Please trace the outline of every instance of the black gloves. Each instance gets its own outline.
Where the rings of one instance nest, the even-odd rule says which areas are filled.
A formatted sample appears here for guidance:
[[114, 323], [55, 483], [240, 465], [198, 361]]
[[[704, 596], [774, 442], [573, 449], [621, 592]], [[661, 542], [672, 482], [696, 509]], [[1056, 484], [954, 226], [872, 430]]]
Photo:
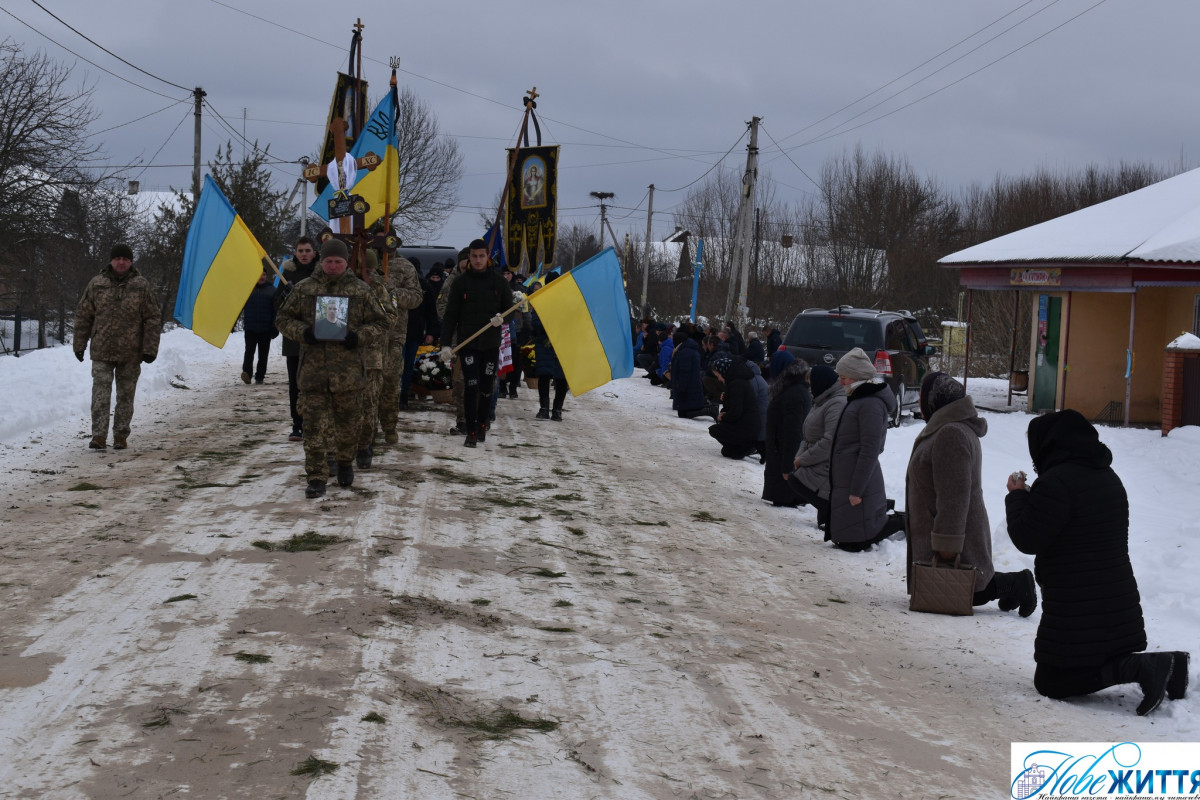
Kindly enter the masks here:
[[273, 329], [271, 333], [271, 337], [269, 337], [273, 340], [279, 336], [279, 332], [278, 329]]
[[318, 344], [318, 340], [316, 338], [312, 328], [304, 329], [303, 338], [304, 342], [310, 345], [314, 345]]
[[344, 339], [343, 342], [344, 347], [348, 350], [355, 350], [359, 343], [359, 335], [354, 331], [348, 330]]
[[156, 358], [156, 354], [144, 354], [141, 359], [143, 363], [149, 364], [153, 363]]
[[75, 356], [79, 362], [83, 363], [84, 359], [84, 355], [85, 355], [84, 351], [75, 351]]

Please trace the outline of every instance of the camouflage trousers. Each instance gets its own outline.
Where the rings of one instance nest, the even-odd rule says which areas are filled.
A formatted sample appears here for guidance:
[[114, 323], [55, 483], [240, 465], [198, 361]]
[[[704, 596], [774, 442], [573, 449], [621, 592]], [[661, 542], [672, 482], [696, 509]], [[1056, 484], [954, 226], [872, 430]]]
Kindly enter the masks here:
[[366, 450], [373, 442], [379, 423], [379, 401], [383, 379], [383, 370], [368, 369], [365, 386], [362, 393], [362, 405], [357, 437], [357, 445], [359, 450]]
[[378, 405], [379, 421], [384, 434], [394, 433], [397, 427], [400, 389], [404, 366], [404, 344], [390, 341], [384, 357], [381, 388]]
[[304, 429], [305, 472], [308, 480], [328, 481], [328, 460], [343, 462], [353, 461], [356, 453], [359, 428], [361, 424], [362, 392], [357, 390], [344, 392], [302, 392], [300, 398]]
[[106, 438], [108, 433], [110, 408], [114, 378], [116, 386], [116, 399], [115, 412], [112, 419], [113, 437], [127, 437], [130, 432], [130, 426], [133, 413], [135, 391], [141, 370], [141, 360], [118, 362], [92, 360], [92, 376], [93, 380], [91, 410], [93, 436]]

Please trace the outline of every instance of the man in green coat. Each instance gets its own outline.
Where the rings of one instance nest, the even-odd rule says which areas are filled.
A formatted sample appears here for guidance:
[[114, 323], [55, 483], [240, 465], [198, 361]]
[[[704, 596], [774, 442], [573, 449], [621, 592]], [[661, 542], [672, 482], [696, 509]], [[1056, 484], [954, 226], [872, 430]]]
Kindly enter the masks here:
[[[367, 374], [362, 348], [381, 340], [386, 333], [387, 317], [374, 293], [368, 285], [348, 271], [349, 254], [346, 245], [338, 239], [330, 239], [323, 245], [320, 269], [296, 285], [280, 309], [276, 324], [283, 335], [302, 343], [298, 378], [305, 429], [304, 442], [307, 485], [306, 496], [312, 498], [323, 496], [329, 475], [328, 458], [335, 458], [338, 484], [342, 486], [353, 485], [353, 460], [356, 454], [361, 413], [361, 397], [366, 388]], [[331, 306], [336, 307], [339, 320], [344, 320], [346, 331], [342, 339], [319, 339], [314, 329], [317, 320]]]
[[118, 243], [111, 248], [109, 265], [89, 282], [76, 309], [73, 346], [76, 357], [81, 363], [90, 339], [93, 383], [91, 410], [92, 420], [92, 437], [88, 446], [99, 451], [106, 448], [111, 398], [115, 377], [116, 405], [112, 421], [114, 449], [125, 449], [130, 430], [136, 386], [142, 363], [152, 363], [157, 356], [161, 331], [161, 314], [157, 300], [148, 281], [132, 268], [133, 253], [129, 245]]

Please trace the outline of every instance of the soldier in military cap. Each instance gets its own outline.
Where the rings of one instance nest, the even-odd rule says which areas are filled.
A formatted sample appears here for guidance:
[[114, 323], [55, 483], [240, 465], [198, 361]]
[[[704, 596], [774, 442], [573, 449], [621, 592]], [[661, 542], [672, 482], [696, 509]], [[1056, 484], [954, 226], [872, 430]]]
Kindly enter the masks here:
[[77, 359], [82, 362], [90, 340], [93, 384], [91, 410], [93, 434], [88, 447], [98, 450], [106, 449], [110, 409], [114, 380], [116, 387], [116, 405], [112, 423], [113, 449], [125, 449], [130, 431], [136, 386], [143, 363], [152, 363], [157, 356], [161, 331], [161, 314], [157, 300], [149, 283], [132, 265], [133, 253], [128, 244], [118, 243], [111, 248], [109, 265], [89, 282], [76, 309], [73, 346]]
[[[361, 397], [365, 390], [367, 377], [363, 349], [380, 340], [386, 334], [387, 316], [371, 288], [348, 270], [349, 253], [345, 244], [336, 238], [323, 244], [320, 269], [296, 285], [280, 309], [276, 324], [283, 335], [302, 343], [298, 377], [305, 430], [304, 440], [307, 498], [324, 496], [329, 475], [328, 456], [334, 457], [339, 486], [351, 486], [354, 478], [353, 461], [356, 454], [362, 409]], [[324, 307], [334, 300], [346, 302], [346, 333], [341, 340], [321, 340], [315, 334], [319, 302]]]

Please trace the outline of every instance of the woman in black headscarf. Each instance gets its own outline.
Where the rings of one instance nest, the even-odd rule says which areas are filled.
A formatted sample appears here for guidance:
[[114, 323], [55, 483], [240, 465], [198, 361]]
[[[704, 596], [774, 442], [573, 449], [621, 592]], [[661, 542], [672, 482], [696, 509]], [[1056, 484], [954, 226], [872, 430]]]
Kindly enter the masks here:
[[790, 361], [778, 374], [773, 374], [768, 390], [768, 401], [766, 417], [766, 445], [763, 498], [777, 506], [797, 507], [800, 501], [785, 480], [792, 469], [793, 458], [803, 439], [803, 425], [812, 405], [812, 396], [808, 385], [809, 366], [803, 359]]
[[1035, 555], [1035, 574], [1042, 593], [1043, 611], [1035, 642], [1035, 690], [1054, 700], [1089, 694], [1116, 684], [1139, 683], [1144, 697], [1136, 710], [1142, 716], [1156, 709], [1165, 698], [1183, 699], [1188, 685], [1189, 654], [1185, 652], [1144, 653], [1147, 643], [1139, 593], [1128, 551], [1129, 503], [1123, 484], [1111, 467], [1112, 455], [1092, 425], [1078, 412], [1069, 409], [1033, 418], [1028, 429], [1028, 449], [1038, 478], [1029, 488], [1022, 473], [1014, 473], [1007, 482], [1006, 512], [1009, 537], [1020, 551]]

